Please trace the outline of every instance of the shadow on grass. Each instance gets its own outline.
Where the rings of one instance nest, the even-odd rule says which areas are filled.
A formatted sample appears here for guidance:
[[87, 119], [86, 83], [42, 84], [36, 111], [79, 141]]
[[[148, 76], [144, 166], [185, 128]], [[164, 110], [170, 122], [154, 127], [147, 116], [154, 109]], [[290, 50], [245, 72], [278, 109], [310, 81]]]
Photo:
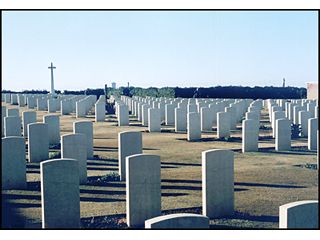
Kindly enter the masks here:
[[190, 195], [187, 193], [161, 193], [161, 196], [164, 197], [172, 197], [183, 196]]
[[104, 198], [88, 197], [80, 197], [80, 201], [85, 202], [124, 202], [127, 200], [123, 199], [119, 199], [105, 198]]
[[241, 137], [230, 137], [226, 139], [228, 140], [226, 140], [222, 138], [211, 137], [207, 138], [203, 138], [196, 140], [188, 141], [187, 138], [176, 138], [175, 140], [190, 142], [242, 142], [242, 141]]
[[292, 146], [290, 151], [277, 151], [276, 152], [275, 147], [266, 147], [262, 148], [260, 146], [258, 152], [263, 152], [275, 154], [296, 155], [316, 155], [316, 153], [315, 151], [311, 151], [305, 146]]
[[97, 181], [102, 177], [100, 176], [89, 176], [91, 177], [87, 177], [87, 184], [85, 185], [92, 186], [103, 186], [114, 187], [125, 188], [126, 186], [125, 182], [117, 181], [107, 181], [109, 182], [101, 181]]
[[[279, 221], [279, 217], [278, 216], [274, 216], [264, 215], [256, 216], [241, 212], [237, 211], [236, 210], [232, 216], [225, 217], [213, 218], [212, 217], [212, 221], [214, 219], [219, 220], [224, 219], [229, 220], [233, 220], [233, 219], [250, 221], [267, 222], [277, 222]], [[233, 226], [228, 226], [231, 227], [233, 228]]]
[[[101, 216], [85, 218], [81, 218], [81, 222], [82, 228], [93, 228], [97, 229], [102, 228], [118, 228], [124, 229], [128, 228], [126, 221], [126, 213], [122, 214], [117, 214]], [[232, 220], [256, 221], [259, 222], [268, 222], [275, 223], [279, 222], [278, 216], [265, 215], [257, 216], [250, 215], [246, 213], [243, 213], [235, 211], [234, 215], [229, 217], [221, 218], [210, 219], [213, 220], [217, 220], [217, 223], [210, 224], [210, 229], [243, 229], [243, 227], [223, 224], [218, 224], [219, 220], [224, 220], [232, 222]], [[202, 214], [202, 207], [200, 206], [198, 207], [182, 208], [163, 210], [162, 211], [161, 215], [166, 215], [180, 213], [185, 213]], [[142, 226], [135, 228], [139, 229], [144, 227]]]
[[29, 169], [40, 169], [40, 164], [38, 163], [34, 164], [36, 163], [26, 163], [26, 168]]
[[40, 208], [41, 206], [41, 204], [39, 203], [16, 203], [10, 202], [10, 205], [14, 208]]
[[191, 180], [175, 179], [162, 179], [161, 182], [174, 183], [189, 183], [196, 184], [200, 184], [203, 182], [199, 180]]
[[118, 122], [118, 120], [115, 120], [113, 119], [108, 118], [104, 121], [107, 122]]
[[114, 139], [116, 138], [104, 137], [94, 137], [94, 139], [104, 139], [105, 140], [110, 139]]
[[114, 195], [126, 195], [126, 191], [110, 190], [103, 190], [87, 189], [80, 189], [80, 194], [97, 194]]
[[[176, 186], [164, 185], [166, 186], [161, 186], [161, 189], [165, 189], [178, 190], [186, 190], [197, 191], [201, 191], [202, 189], [202, 187], [196, 186]], [[235, 192], [246, 191], [250, 189], [242, 188], [234, 188], [234, 189]]]
[[161, 168], [164, 169], [177, 168], [179, 167], [173, 166], [165, 166], [161, 165]]
[[26, 173], [35, 174], [40, 174], [40, 170], [28, 169], [27, 168]]
[[114, 162], [118, 163], [118, 159], [104, 158], [100, 158], [96, 156], [98, 155], [95, 155], [93, 159], [89, 159], [92, 161], [107, 162]]
[[130, 123], [129, 126], [138, 127], [145, 127], [147, 126], [143, 126], [142, 123]]
[[96, 160], [88, 160], [87, 162], [87, 166], [114, 166], [118, 167], [118, 164], [114, 163], [109, 163], [106, 161], [96, 162], [92, 162]]
[[239, 182], [235, 182], [234, 184], [235, 186], [239, 186], [256, 187], [262, 187], [279, 188], [289, 188], [287, 189], [294, 188], [307, 188], [304, 186], [300, 186], [288, 185], [272, 184], [255, 183]]
[[118, 150], [118, 148], [116, 147], [102, 147], [94, 146], [93, 149], [94, 151], [98, 151], [113, 152], [117, 152]]
[[[307, 188], [304, 186], [284, 185], [278, 184], [269, 184], [257, 183], [239, 182], [235, 182], [234, 185], [235, 186], [257, 187], [262, 187], [281, 188]], [[200, 184], [203, 182], [200, 180], [193, 180], [175, 179], [162, 179], [161, 182], [164, 183], [183, 183], [196, 184]], [[236, 188], [233, 190], [238, 191], [248, 190], [249, 189]], [[181, 187], [179, 186], [171, 186], [174, 187]], [[199, 190], [197, 189], [189, 189], [192, 190]], [[185, 186], [180, 186], [183, 187]], [[201, 191], [201, 186], [200, 189]]]
[[201, 166], [201, 164], [193, 163], [183, 163], [169, 162], [163, 162], [160, 164], [167, 165], [182, 166]]
[[126, 222], [126, 214], [114, 214], [112, 215], [99, 216], [91, 217], [81, 218], [81, 228], [86, 229], [104, 229], [106, 228], [111, 229], [109, 228], [118, 229], [126, 229], [128, 228]]
[[23, 199], [28, 200], [41, 200], [41, 196], [39, 195], [32, 195], [16, 194], [11, 194], [3, 193], [2, 195], [2, 199], [5, 200]]
[[116, 168], [107, 168], [109, 167], [104, 168], [100, 167], [101, 168], [97, 167], [93, 167], [87, 166], [87, 170], [91, 170], [102, 171], [118, 171], [118, 170], [117, 166]]
[[36, 181], [32, 182], [27, 182], [27, 189], [24, 190], [31, 191], [39, 191], [40, 193], [41, 189], [41, 185], [40, 181]]
[[230, 217], [233, 219], [240, 219], [252, 221], [265, 222], [275, 222], [273, 223], [279, 222], [279, 217], [277, 216], [264, 215], [258, 216], [251, 215], [244, 213], [238, 212], [236, 211], [234, 216]]
[[183, 132], [175, 132], [175, 130], [173, 129], [161, 129], [161, 133], [168, 133], [179, 134], [183, 134], [181, 133], [186, 134]]
[[[116, 152], [118, 151], [118, 147], [106, 147], [94, 146], [94, 151], [105, 151], [112, 152]], [[143, 150], [161, 150], [157, 148], [148, 148], [144, 147]]]
[[259, 142], [260, 140], [263, 141], [270, 141], [274, 140], [272, 136], [259, 136]]

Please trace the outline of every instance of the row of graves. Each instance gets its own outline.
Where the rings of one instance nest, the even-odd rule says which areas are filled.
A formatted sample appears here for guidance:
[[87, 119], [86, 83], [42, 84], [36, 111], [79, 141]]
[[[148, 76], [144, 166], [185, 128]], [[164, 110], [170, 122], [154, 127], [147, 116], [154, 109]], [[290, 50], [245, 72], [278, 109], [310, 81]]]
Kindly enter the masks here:
[[[106, 100], [103, 96], [67, 95], [7, 94], [2, 94], [2, 190], [27, 189], [26, 163], [40, 163], [42, 228], [80, 228], [81, 209], [80, 204], [80, 185], [86, 185], [88, 178], [87, 160], [94, 157], [93, 140], [94, 136], [93, 123], [106, 121]], [[198, 99], [166, 98], [111, 96], [107, 103], [114, 105], [118, 126], [130, 126], [130, 116], [135, 116], [142, 126], [146, 126], [149, 132], [161, 132], [165, 126], [172, 126], [176, 132], [184, 132], [189, 142], [200, 141], [204, 132], [211, 131], [214, 126], [217, 130], [216, 139], [229, 138], [232, 130], [236, 128], [238, 123], [242, 123], [242, 152], [259, 152], [258, 144], [261, 113], [263, 109], [267, 110], [272, 129], [272, 135], [275, 140], [275, 151], [290, 151], [293, 128], [298, 127], [299, 136], [308, 138], [308, 150], [318, 151], [318, 106], [316, 100], [280, 100], [224, 99]], [[126, 131], [118, 133], [118, 161], [120, 181], [125, 183], [126, 223], [129, 228], [193, 228], [204, 229], [210, 227], [210, 219], [234, 215], [235, 206], [234, 189], [234, 151], [226, 149], [209, 149], [202, 152], [202, 214], [181, 213], [162, 215], [161, 200], [161, 155], [143, 153], [143, 140], [141, 131]], [[291, 202], [279, 207], [279, 228], [318, 228], [318, 200], [312, 199], [303, 201]], [[76, 119], [73, 123], [73, 132], [61, 135], [60, 121], [66, 115], [75, 115]], [[52, 146], [60, 146], [61, 158], [49, 160], [49, 151]], [[37, 111], [47, 111], [41, 122], [37, 121]], [[95, 114], [94, 122], [84, 118], [90, 114]], [[27, 108], [28, 110], [20, 112], [20, 108]]]

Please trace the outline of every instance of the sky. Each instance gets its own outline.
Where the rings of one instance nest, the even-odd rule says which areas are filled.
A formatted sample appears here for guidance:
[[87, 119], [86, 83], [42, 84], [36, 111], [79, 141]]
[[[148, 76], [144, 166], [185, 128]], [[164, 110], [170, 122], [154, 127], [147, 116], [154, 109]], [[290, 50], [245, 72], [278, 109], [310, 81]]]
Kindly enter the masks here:
[[318, 82], [318, 13], [314, 11], [4, 11], [2, 15], [2, 89], [19, 91], [29, 89], [50, 90], [50, 71], [48, 67], [52, 61], [55, 67], [54, 74], [55, 90], [78, 90], [90, 88], [104, 88], [104, 83], [111, 87], [111, 82], [116, 82], [117, 86], [126, 86], [145, 87], [191, 87], [236, 86], [281, 86], [284, 77], [288, 86], [305, 87], [307, 82]]

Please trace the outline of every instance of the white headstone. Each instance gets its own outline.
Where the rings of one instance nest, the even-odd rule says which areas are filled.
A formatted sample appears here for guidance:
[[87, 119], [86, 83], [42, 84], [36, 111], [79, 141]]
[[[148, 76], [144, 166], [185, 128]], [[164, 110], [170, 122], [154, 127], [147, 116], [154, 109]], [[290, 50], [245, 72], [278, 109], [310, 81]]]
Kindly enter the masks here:
[[271, 114], [273, 114], [272, 117], [272, 134], [273, 138], [275, 138], [276, 130], [276, 120], [280, 119], [285, 118], [285, 112], [283, 111], [276, 111]]
[[310, 112], [304, 111], [300, 111], [299, 114], [299, 123], [301, 127], [301, 133], [303, 137], [307, 137], [308, 135], [308, 119], [310, 119], [312, 117]]
[[56, 160], [51, 160], [45, 161], [40, 164], [41, 180], [42, 224], [42, 228], [80, 228], [80, 200], [79, 177], [79, 164], [77, 160], [71, 159], [58, 159]]
[[86, 115], [86, 102], [82, 100], [80, 100], [76, 102], [76, 118], [78, 118], [85, 117]]
[[77, 160], [79, 163], [79, 180], [80, 184], [86, 184], [87, 180], [87, 149], [86, 145], [87, 143], [86, 136], [83, 134], [67, 134], [61, 136], [61, 157], [64, 158], [69, 158]]
[[212, 111], [212, 108], [206, 107], [201, 107], [200, 111], [201, 121], [201, 131], [212, 131], [213, 119], [214, 111]]
[[304, 110], [303, 107], [299, 106], [294, 106], [293, 111], [293, 123], [295, 124], [299, 124], [299, 112]]
[[174, 105], [172, 104], [166, 104], [165, 107], [165, 121], [166, 125], [173, 125], [175, 121], [174, 116], [175, 118], [174, 113]]
[[6, 116], [6, 106], [1, 106], [2, 108], [1, 117], [2, 123], [1, 121], [2, 131], [2, 137], [3, 137], [5, 133], [4, 128], [4, 119]]
[[40, 162], [46, 160], [48, 160], [49, 156], [49, 135], [48, 124], [42, 123], [32, 123], [27, 125], [28, 129], [28, 154], [29, 162]]
[[34, 109], [36, 106], [36, 98], [35, 100], [34, 96], [29, 96], [28, 98], [27, 96], [27, 101], [28, 109]]
[[72, 101], [67, 99], [63, 100], [62, 100], [60, 104], [61, 105], [60, 110], [61, 108], [61, 115], [69, 115], [72, 111]]
[[229, 150], [216, 149], [218, 150], [210, 150], [202, 152], [202, 195], [203, 215], [213, 218], [229, 216], [234, 213], [234, 153]]
[[283, 205], [279, 207], [279, 228], [292, 229], [319, 229], [318, 212], [318, 200], [306, 200], [304, 201], [300, 201], [288, 203]]
[[60, 142], [60, 119], [58, 115], [44, 115], [43, 118], [43, 122], [47, 124], [48, 124], [49, 141], [49, 145], [58, 145]]
[[38, 98], [37, 101], [37, 110], [40, 111], [45, 111], [49, 108], [48, 107], [47, 99], [43, 98]]
[[57, 100], [52, 98], [50, 98], [47, 100], [48, 104], [48, 112], [51, 113], [55, 113], [57, 110]]
[[149, 219], [145, 221], [145, 228], [148, 229], [208, 229], [209, 227], [209, 218], [205, 216], [198, 214], [182, 213], [178, 213], [176, 214], [171, 214], [157, 217]]
[[4, 136], [7, 137], [12, 136], [16, 136], [20, 137], [21, 135], [21, 118], [16, 116], [9, 116], [4, 118]]
[[189, 141], [193, 141], [201, 139], [201, 127], [200, 118], [200, 114], [196, 112], [192, 112], [187, 114], [187, 140]]
[[105, 120], [105, 102], [101, 101], [98, 100], [95, 104], [95, 121], [98, 122], [104, 122]]
[[117, 109], [118, 115], [118, 126], [128, 126], [129, 124], [129, 111], [127, 106], [123, 105], [118, 105]]
[[160, 160], [160, 156], [147, 154], [137, 154], [126, 157], [126, 173], [127, 177], [126, 182], [126, 202], [127, 224], [130, 227], [136, 227], [143, 226], [146, 220], [160, 215], [161, 211], [161, 180], [160, 171], [161, 167]]
[[2, 189], [26, 189], [26, 162], [25, 145], [25, 141], [23, 137], [2, 137], [1, 170], [2, 179], [1, 181]]
[[89, 121], [78, 121], [73, 123], [73, 133], [78, 133], [83, 134], [86, 136], [87, 144], [87, 157], [88, 159], [93, 158], [93, 123]]
[[23, 129], [23, 134], [26, 139], [28, 136], [28, 134], [27, 129], [28, 131], [27, 125], [30, 123], [36, 123], [37, 121], [36, 111], [26, 111], [22, 112]]
[[217, 115], [217, 138], [219, 138], [230, 137], [230, 113], [226, 112], [218, 112]]
[[188, 130], [187, 129], [187, 113], [186, 108], [175, 108], [175, 132], [184, 131]]
[[317, 136], [318, 126], [318, 118], [312, 118], [308, 119], [308, 149], [311, 150], [318, 150]]
[[118, 152], [119, 170], [120, 180], [122, 181], [126, 180], [126, 157], [132, 155], [137, 154], [141, 154], [142, 152], [142, 133], [140, 132], [126, 131], [128, 132], [122, 132], [118, 133]]
[[149, 132], [161, 132], [161, 122], [160, 109], [156, 108], [149, 108], [148, 111], [148, 128]]
[[258, 151], [258, 147], [259, 129], [259, 122], [256, 120], [251, 119], [247, 120], [244, 120], [242, 126], [242, 152], [256, 152]]
[[291, 121], [285, 118], [281, 119], [277, 119], [276, 122], [275, 129], [276, 127], [275, 142], [275, 150], [278, 151], [289, 151], [291, 148]]
[[149, 105], [145, 104], [143, 105], [142, 106], [142, 125], [144, 126], [148, 126], [148, 120], [149, 122], [148, 117], [148, 111], [150, 107]]
[[6, 116], [8, 116], [6, 117], [13, 116], [19, 117], [19, 109], [15, 108], [14, 108], [9, 109], [8, 107], [7, 112]]

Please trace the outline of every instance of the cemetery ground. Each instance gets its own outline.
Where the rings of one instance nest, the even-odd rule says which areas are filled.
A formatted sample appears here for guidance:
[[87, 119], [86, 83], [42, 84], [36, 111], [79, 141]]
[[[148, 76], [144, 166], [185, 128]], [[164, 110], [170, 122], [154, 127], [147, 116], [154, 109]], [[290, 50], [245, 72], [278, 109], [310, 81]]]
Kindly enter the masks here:
[[[317, 158], [317, 152], [307, 150], [307, 138], [292, 139], [292, 151], [275, 152], [270, 125], [267, 119], [267, 112], [263, 110], [260, 124], [259, 145], [259, 152], [241, 153], [241, 126], [239, 122], [237, 130], [231, 131], [231, 138], [217, 140], [215, 130], [202, 133], [202, 141], [188, 142], [186, 133], [174, 133], [174, 126], [162, 126], [162, 133], [149, 133], [146, 127], [142, 127], [135, 117], [130, 116], [130, 126], [118, 127], [115, 116], [106, 114], [106, 121], [94, 123], [94, 115], [84, 118], [76, 119], [74, 114], [67, 116], [60, 116], [61, 135], [72, 133], [72, 123], [77, 120], [92, 120], [94, 124], [94, 158], [87, 161], [88, 179], [87, 185], [80, 185], [80, 194], [81, 222], [82, 228], [127, 228], [126, 221], [126, 193], [125, 182], [120, 182], [118, 178], [118, 133], [124, 131], [143, 131], [143, 153], [156, 154], [161, 156], [161, 192], [162, 214], [177, 213], [202, 213], [201, 156], [202, 151], [213, 149], [232, 149], [235, 154], [234, 170], [235, 214], [229, 218], [210, 219], [210, 228], [278, 228], [278, 222], [279, 206], [294, 201], [318, 199], [318, 172], [316, 168]], [[27, 190], [10, 190], [2, 191], [2, 200], [7, 199], [11, 205], [25, 219], [21, 228], [41, 228], [40, 163], [27, 163], [27, 176], [28, 186]], [[59, 158], [60, 146], [50, 149], [50, 157]], [[37, 111], [37, 121], [42, 123], [42, 117], [48, 112], [42, 111]], [[14, 108], [14, 105], [2, 104], [8, 108]], [[21, 107], [20, 113], [28, 108]]]

